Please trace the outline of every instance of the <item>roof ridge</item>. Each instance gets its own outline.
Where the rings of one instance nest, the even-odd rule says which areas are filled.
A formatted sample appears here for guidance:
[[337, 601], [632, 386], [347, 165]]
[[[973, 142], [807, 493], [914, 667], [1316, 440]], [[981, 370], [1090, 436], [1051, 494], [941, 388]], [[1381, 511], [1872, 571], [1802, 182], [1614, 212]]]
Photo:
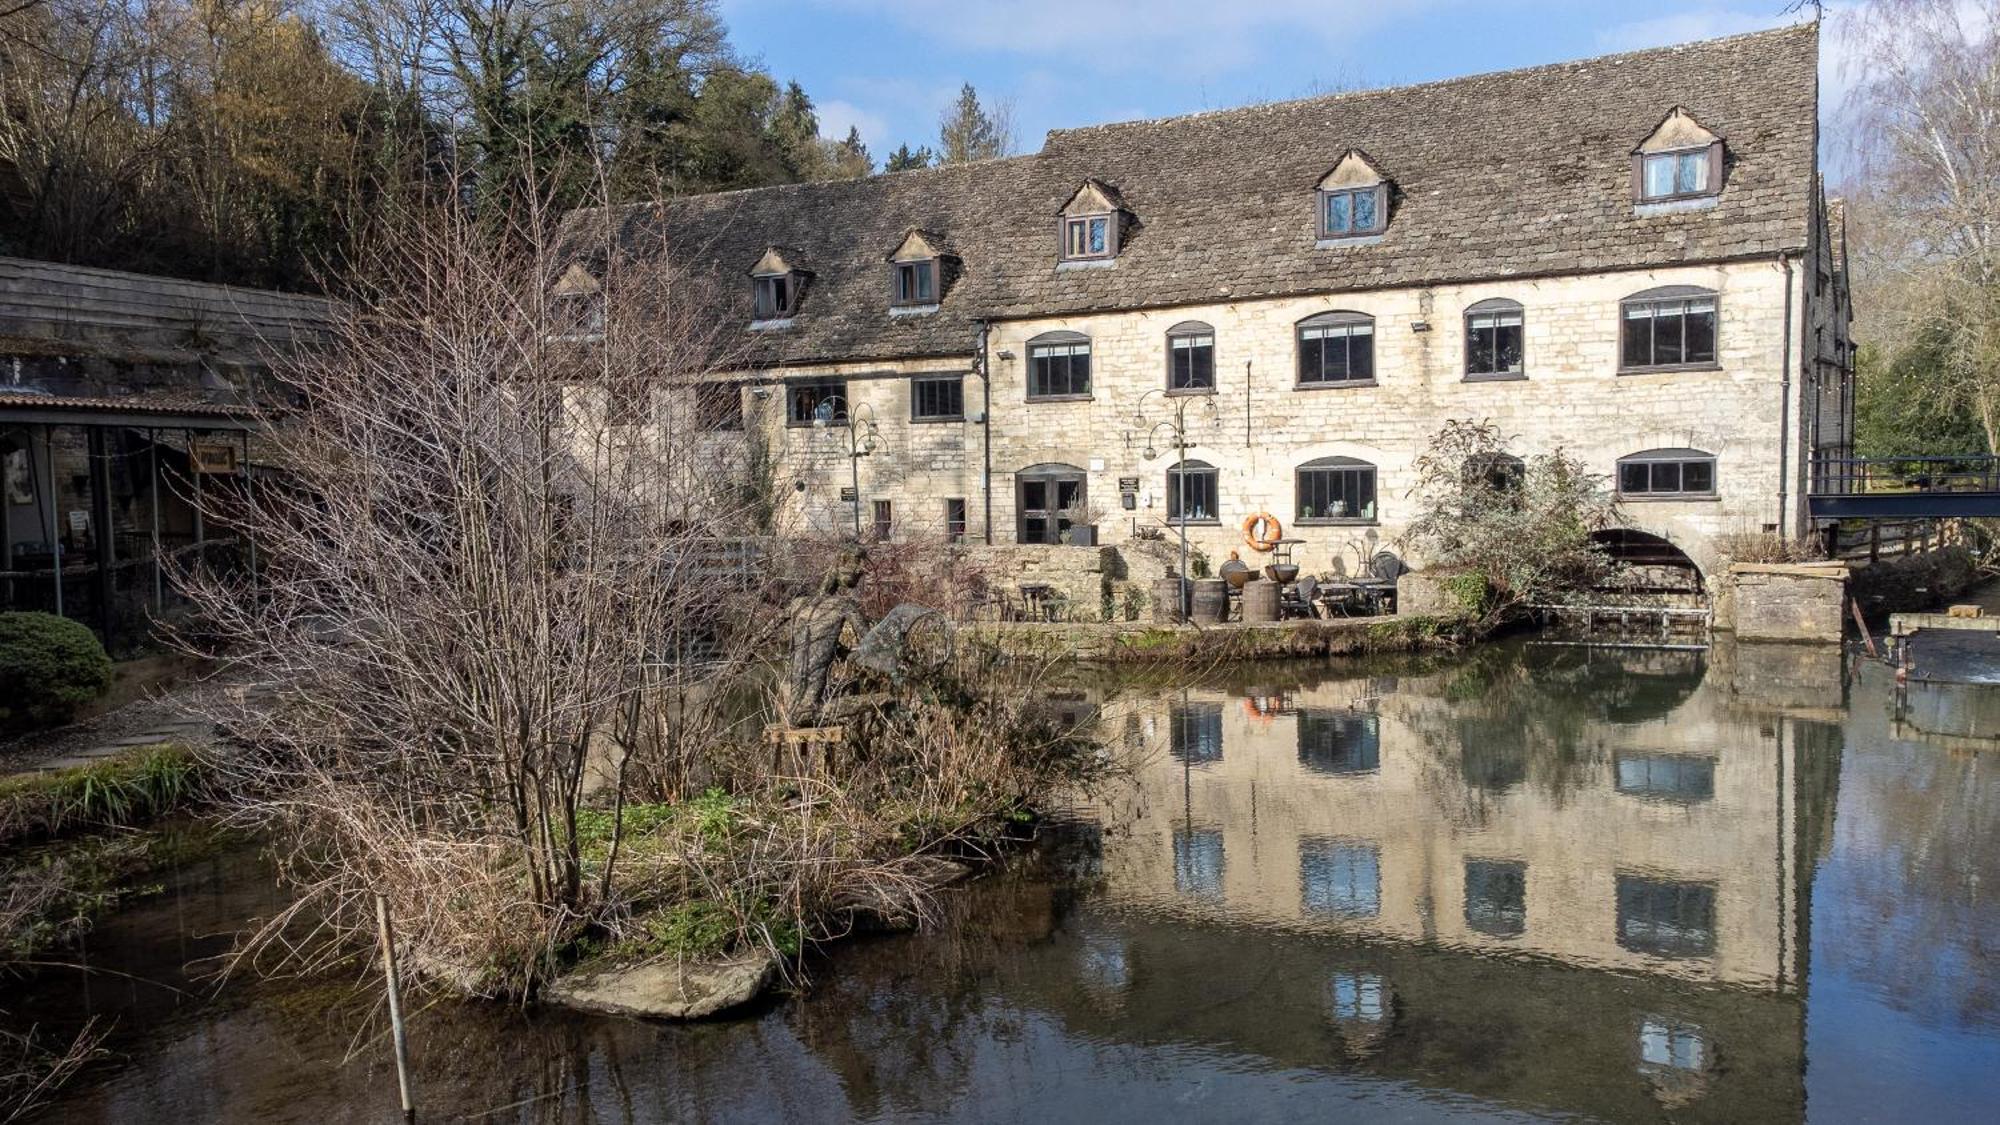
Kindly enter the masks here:
[[1234, 114], [1251, 114], [1348, 99], [1389, 95], [1612, 62], [1621, 62], [1643, 56], [1676, 53], [1752, 39], [1783, 37], [1807, 33], [1817, 37], [1818, 21], [1807, 20], [1796, 23], [1736, 34], [1493, 71], [1436, 79], [1425, 82], [1352, 90], [1197, 111], [1191, 113], [1108, 122], [1048, 130], [1044, 140], [1043, 153], [1055, 138], [1110, 130], [1174, 124]]

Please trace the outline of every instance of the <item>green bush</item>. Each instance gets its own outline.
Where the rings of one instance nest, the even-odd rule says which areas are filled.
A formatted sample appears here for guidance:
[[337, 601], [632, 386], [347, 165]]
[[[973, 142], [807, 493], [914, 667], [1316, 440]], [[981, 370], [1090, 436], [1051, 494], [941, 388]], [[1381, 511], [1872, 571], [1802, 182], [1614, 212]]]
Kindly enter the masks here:
[[78, 707], [103, 695], [112, 683], [112, 665], [102, 645], [87, 627], [62, 617], [34, 612], [0, 613], [0, 730], [23, 730], [67, 722]]

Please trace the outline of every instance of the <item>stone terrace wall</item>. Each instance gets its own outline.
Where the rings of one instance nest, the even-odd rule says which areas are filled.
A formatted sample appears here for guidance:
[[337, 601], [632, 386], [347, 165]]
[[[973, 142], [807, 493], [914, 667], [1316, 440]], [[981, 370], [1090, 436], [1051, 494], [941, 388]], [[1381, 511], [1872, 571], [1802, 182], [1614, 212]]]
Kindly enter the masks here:
[[1731, 564], [1725, 581], [1729, 589], [1719, 602], [1716, 623], [1717, 629], [1732, 629], [1741, 641], [1839, 642], [1844, 634], [1848, 569], [1843, 563], [1794, 565]]

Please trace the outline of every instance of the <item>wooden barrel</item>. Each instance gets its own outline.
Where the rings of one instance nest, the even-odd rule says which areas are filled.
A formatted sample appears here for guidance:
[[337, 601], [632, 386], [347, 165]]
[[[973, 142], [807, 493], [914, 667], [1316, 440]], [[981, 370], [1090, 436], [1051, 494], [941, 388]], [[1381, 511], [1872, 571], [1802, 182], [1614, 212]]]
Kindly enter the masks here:
[[1195, 623], [1205, 625], [1219, 624], [1226, 619], [1228, 608], [1228, 583], [1218, 578], [1194, 580], [1191, 602], [1191, 617]]
[[1281, 584], [1262, 578], [1257, 578], [1246, 583], [1242, 592], [1242, 618], [1245, 623], [1269, 623], [1278, 621]]
[[1153, 587], [1153, 621], [1166, 623], [1180, 623], [1186, 619], [1186, 595], [1181, 578], [1171, 576], [1155, 580]]

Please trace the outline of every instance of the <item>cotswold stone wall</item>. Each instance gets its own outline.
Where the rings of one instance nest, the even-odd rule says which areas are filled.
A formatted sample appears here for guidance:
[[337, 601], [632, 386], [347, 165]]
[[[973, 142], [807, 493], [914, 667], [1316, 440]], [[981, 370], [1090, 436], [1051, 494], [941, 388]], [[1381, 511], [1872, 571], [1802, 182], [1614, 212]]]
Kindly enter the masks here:
[[1122, 574], [1122, 565], [1116, 549], [1057, 545], [975, 546], [967, 551], [967, 562], [985, 572], [990, 590], [1017, 598], [1021, 584], [1042, 584], [1054, 589], [1058, 618], [1070, 621], [1102, 621], [1104, 601], [1113, 591], [1113, 584]]
[[[963, 359], [804, 366], [757, 371], [742, 389], [745, 416], [777, 456], [792, 525], [824, 532], [871, 524], [877, 499], [891, 503], [893, 539], [943, 535], [946, 499], [964, 499], [969, 539], [985, 538], [989, 479], [993, 543], [1015, 543], [1015, 473], [1033, 464], [1066, 463], [1086, 473], [1089, 502], [1105, 511], [1099, 542], [1118, 547], [1165, 520], [1169, 442], [1152, 428], [1184, 403], [1191, 435], [1188, 457], [1219, 469], [1219, 520], [1190, 530], [1193, 545], [1218, 567], [1233, 548], [1254, 565], [1269, 560], [1244, 546], [1239, 526], [1246, 516], [1265, 510], [1281, 518], [1307, 572], [1355, 571], [1378, 550], [1409, 554], [1398, 541], [1413, 512], [1414, 460], [1448, 419], [1489, 420], [1514, 436], [1513, 451], [1526, 456], [1561, 446], [1609, 479], [1620, 456], [1656, 448], [1695, 448], [1717, 457], [1717, 497], [1705, 500], [1624, 502], [1625, 523], [1678, 543], [1707, 573], [1718, 565], [1712, 539], [1780, 524], [1779, 435], [1785, 284], [1775, 261], [1297, 298], [1271, 299], [996, 324], [989, 342], [990, 389], [973, 372], [975, 338]], [[1719, 363], [1713, 370], [1617, 375], [1620, 298], [1663, 285], [1697, 285], [1719, 293]], [[1294, 326], [1305, 317], [1334, 309], [1366, 313], [1376, 320], [1374, 385], [1299, 389]], [[1301, 525], [1295, 515], [1295, 467], [1327, 455], [1352, 457], [1377, 465], [1377, 520]], [[1492, 296], [1519, 301], [1525, 312], [1525, 378], [1503, 381], [1465, 380], [1463, 310]], [[1088, 401], [1027, 402], [1029, 340], [1054, 329], [1082, 332], [1092, 341], [1092, 396]], [[850, 466], [846, 429], [786, 425], [785, 382], [820, 377], [844, 378], [854, 410], [875, 420], [878, 450]], [[1216, 392], [1176, 398], [1147, 393], [1166, 387], [1166, 330], [1190, 319], [1215, 329]], [[964, 372], [965, 421], [918, 422], [911, 420], [911, 375]], [[1794, 267], [1794, 329], [1801, 331], [1811, 286]], [[1787, 472], [1796, 500], [1801, 410], [1787, 412], [1795, 443]], [[1132, 509], [1120, 507], [1120, 478], [1139, 482]], [[839, 499], [858, 474], [857, 501]], [[991, 429], [978, 421], [990, 395]]]
[[1734, 631], [1738, 641], [1839, 642], [1844, 634], [1848, 570], [1844, 563], [1792, 565], [1731, 564], [1725, 578], [1729, 592], [1719, 601], [1716, 628]]

